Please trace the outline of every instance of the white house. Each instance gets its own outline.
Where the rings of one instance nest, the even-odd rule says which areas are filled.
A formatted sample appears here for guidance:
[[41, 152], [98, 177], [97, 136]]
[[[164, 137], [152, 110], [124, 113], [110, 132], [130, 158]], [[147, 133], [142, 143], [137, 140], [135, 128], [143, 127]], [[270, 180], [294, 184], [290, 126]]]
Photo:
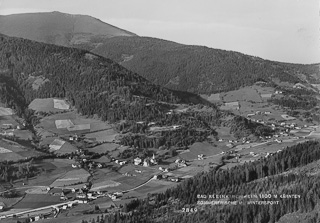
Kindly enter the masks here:
[[136, 165], [140, 165], [142, 161], [141, 158], [138, 157], [134, 159], [134, 164]]
[[0, 202], [0, 211], [4, 211], [2, 210], [7, 206], [2, 202]]

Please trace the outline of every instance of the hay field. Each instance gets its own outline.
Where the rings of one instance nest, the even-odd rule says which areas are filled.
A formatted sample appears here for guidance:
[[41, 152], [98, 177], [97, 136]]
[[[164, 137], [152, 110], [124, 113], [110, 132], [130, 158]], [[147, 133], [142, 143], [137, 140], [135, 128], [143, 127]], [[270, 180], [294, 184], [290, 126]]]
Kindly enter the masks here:
[[98, 153], [100, 154], [112, 151], [120, 147], [120, 145], [113, 143], [106, 143], [102, 144], [92, 148], [88, 148], [89, 151], [92, 152]]
[[[39, 155], [42, 153], [36, 151], [30, 150], [29, 149], [24, 147], [19, 144], [14, 142], [10, 142], [9, 140], [0, 140], [0, 148], [2, 148], [3, 153], [1, 153], [0, 158], [0, 162], [5, 161], [17, 161], [26, 157], [27, 157]], [[10, 151], [12, 152], [7, 152]]]
[[0, 154], [9, 153], [13, 152], [12, 151], [2, 147], [0, 147]]
[[309, 138], [320, 139], [320, 132], [312, 132], [308, 135], [304, 137]]
[[[58, 134], [67, 134], [72, 133], [83, 134], [94, 131], [106, 130], [112, 127], [108, 124], [99, 120], [91, 118], [86, 118], [78, 114], [74, 111], [69, 111], [71, 112], [58, 113], [42, 118], [39, 125], [37, 125], [37, 129], [42, 132], [52, 132]], [[49, 133], [45, 135], [50, 135]]]
[[100, 131], [86, 134], [86, 138], [94, 138], [99, 142], [112, 142], [118, 134], [117, 132], [112, 129], [107, 129], [109, 130]]
[[60, 150], [60, 149], [65, 143], [65, 141], [58, 139], [54, 139], [54, 140], [49, 146], [51, 152], [54, 151]]
[[90, 130], [90, 124], [79, 124], [77, 125], [69, 126], [67, 127], [68, 131], [77, 131]]
[[11, 108], [1, 107], [0, 108], [0, 116], [4, 116], [13, 115], [14, 113], [12, 109]]
[[55, 151], [55, 153], [60, 154], [69, 154], [76, 151], [77, 149], [76, 147], [67, 142], [65, 142], [60, 148], [59, 150]]
[[211, 145], [210, 143], [206, 142], [197, 142], [190, 146], [190, 152], [194, 153], [195, 154], [204, 154], [206, 156], [210, 156], [218, 154], [222, 152], [222, 150], [218, 148]]
[[54, 103], [53, 107], [56, 109], [64, 110], [68, 110], [70, 107], [70, 106], [65, 100], [57, 99], [53, 99], [53, 105]]
[[12, 125], [10, 126], [14, 127], [18, 125], [18, 122], [14, 119], [18, 118], [14, 115], [9, 115], [7, 116], [0, 116], [0, 127], [5, 128], [9, 125]]
[[220, 93], [216, 93], [218, 94], [204, 95], [200, 95], [201, 97], [210, 102], [217, 102], [221, 100], [220, 95]]
[[120, 183], [112, 180], [106, 180], [101, 182], [95, 183], [93, 184], [91, 190], [94, 191], [104, 190], [109, 188], [112, 187], [116, 187], [120, 185]]
[[261, 94], [261, 97], [264, 99], [270, 99], [272, 96], [272, 94], [270, 93], [266, 94]]
[[262, 102], [262, 100], [257, 90], [252, 87], [245, 87], [238, 90], [226, 92], [227, 93], [221, 93], [220, 96], [222, 100], [226, 102], [243, 101], [249, 101], [258, 102]]
[[69, 171], [61, 177], [60, 178], [55, 180], [51, 185], [53, 187], [69, 186], [69, 185], [81, 183], [87, 182], [88, 179], [90, 175], [86, 170], [82, 169], [75, 169], [77, 170], [73, 170]]
[[63, 129], [73, 127], [74, 125], [70, 119], [65, 119], [67, 120], [55, 120], [55, 124], [57, 129]]
[[45, 98], [38, 98], [36, 99], [35, 99], [30, 103], [28, 107], [33, 110], [37, 111], [48, 112], [59, 112], [63, 110], [67, 110], [70, 109], [70, 105], [64, 100], [63, 99]]
[[16, 209], [33, 209], [51, 205], [62, 203], [59, 196], [53, 196], [46, 194], [26, 194], [26, 196], [19, 202], [16, 205], [12, 206]]
[[19, 130], [15, 129], [13, 133], [15, 136], [21, 139], [26, 140], [32, 140], [33, 134], [28, 130]]
[[35, 99], [30, 103], [28, 107], [33, 110], [38, 111], [49, 112], [53, 112], [55, 111], [53, 105], [53, 99], [51, 98], [46, 98], [42, 99], [39, 98]]

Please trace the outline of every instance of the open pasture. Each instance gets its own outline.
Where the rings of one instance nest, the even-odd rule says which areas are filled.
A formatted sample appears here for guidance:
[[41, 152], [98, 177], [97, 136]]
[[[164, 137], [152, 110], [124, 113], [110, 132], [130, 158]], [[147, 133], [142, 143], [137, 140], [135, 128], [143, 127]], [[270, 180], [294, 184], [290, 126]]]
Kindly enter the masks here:
[[308, 138], [315, 139], [320, 139], [320, 132], [312, 132], [308, 135], [304, 137]]
[[243, 101], [262, 102], [261, 98], [257, 90], [252, 87], [245, 87], [238, 90], [226, 92], [227, 93], [221, 93], [220, 96], [223, 101], [228, 102]]
[[0, 108], [0, 116], [4, 116], [13, 115], [14, 113], [12, 109], [11, 108], [1, 107]]
[[179, 156], [184, 159], [188, 160], [197, 159], [198, 157], [198, 155], [202, 154], [205, 156], [209, 156], [216, 155], [222, 152], [223, 151], [219, 148], [214, 146], [207, 142], [197, 142], [190, 146], [189, 152], [181, 153]]
[[219, 93], [215, 93], [217, 94], [205, 95], [200, 95], [201, 97], [210, 102], [217, 102], [221, 100], [220, 95]]
[[54, 140], [49, 146], [51, 152], [54, 151], [60, 150], [60, 149], [65, 143], [65, 141], [58, 139], [54, 139]]
[[53, 107], [56, 109], [63, 110], [67, 110], [71, 107], [70, 106], [65, 100], [57, 99], [53, 99], [53, 105], [54, 103]]
[[110, 189], [108, 188], [116, 187], [120, 185], [120, 183], [112, 180], [107, 180], [99, 182], [93, 184], [91, 190], [92, 191], [102, 191]]
[[33, 134], [28, 130], [21, 130], [15, 129], [13, 132], [14, 136], [18, 137], [19, 139], [26, 140], [32, 140]]
[[13, 152], [12, 151], [8, 149], [1, 147], [0, 148], [0, 154], [9, 153]]
[[3, 139], [1, 140], [0, 141], [0, 148], [4, 148], [2, 150], [3, 152], [0, 157], [0, 162], [7, 160], [8, 161], [17, 161], [25, 158], [28, 157], [41, 155], [43, 153], [36, 151], [32, 150], [21, 145], [15, 142], [10, 141], [10, 140]]
[[88, 151], [98, 153], [100, 154], [112, 151], [118, 148], [119, 146], [120, 148], [120, 145], [113, 143], [106, 143], [99, 145], [95, 147], [89, 148], [88, 147]]
[[117, 132], [112, 129], [107, 129], [109, 130], [105, 130], [91, 133], [86, 134], [86, 138], [94, 138], [99, 142], [112, 142], [118, 134]]
[[19, 202], [16, 205], [12, 206], [16, 209], [33, 209], [51, 205], [53, 205], [61, 203], [59, 196], [53, 196], [46, 194], [26, 194], [26, 196]]
[[68, 103], [64, 100], [63, 99], [45, 98], [36, 98], [38, 99], [34, 99], [29, 105], [29, 109], [31, 109], [40, 112], [60, 112], [63, 110], [68, 110], [70, 107]]
[[14, 119], [18, 118], [18, 117], [14, 115], [10, 115], [2, 116], [0, 114], [0, 127], [4, 129], [8, 127], [15, 128], [18, 124], [18, 122]]
[[58, 179], [57, 179], [50, 185], [53, 187], [59, 187], [68, 186], [74, 184], [82, 183], [87, 182], [88, 179], [90, 175], [86, 170], [82, 169], [75, 169], [77, 170], [72, 170], [68, 172]]
[[[82, 116], [73, 111], [69, 112], [59, 113], [48, 116], [41, 119], [40, 123], [37, 127], [38, 130], [52, 132], [58, 134], [73, 134], [75, 133], [80, 134], [91, 133], [89, 132], [95, 133], [99, 135], [111, 134], [109, 131], [111, 131], [111, 126], [108, 124], [99, 120]], [[103, 133], [100, 133], [99, 134], [100, 129]], [[104, 129], [107, 132], [103, 132]]]
[[64, 120], [55, 120], [55, 124], [57, 129], [64, 129], [69, 128], [74, 126], [74, 125], [70, 119], [66, 119]]
[[55, 151], [55, 153], [60, 154], [69, 154], [76, 151], [77, 149], [76, 147], [71, 144], [67, 142], [65, 142], [61, 147], [59, 150]]
[[77, 125], [69, 126], [68, 125], [67, 130], [71, 132], [75, 131], [79, 131], [88, 130], [90, 131], [90, 124], [79, 124]]
[[38, 98], [39, 99], [35, 99], [29, 104], [28, 108], [37, 111], [48, 112], [52, 112], [56, 111], [53, 106], [53, 99], [51, 98], [46, 98], [42, 99]]

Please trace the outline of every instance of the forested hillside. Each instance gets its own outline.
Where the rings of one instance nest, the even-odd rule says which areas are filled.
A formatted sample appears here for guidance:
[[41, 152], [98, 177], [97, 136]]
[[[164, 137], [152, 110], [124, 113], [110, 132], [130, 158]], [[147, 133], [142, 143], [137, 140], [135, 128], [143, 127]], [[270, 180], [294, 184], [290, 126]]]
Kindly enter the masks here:
[[[233, 90], [243, 86], [247, 86], [259, 81], [264, 81], [272, 83], [287, 82], [292, 83], [310, 81], [315, 84], [320, 72], [317, 65], [305, 65], [289, 64], [270, 61], [236, 52], [214, 49], [202, 46], [190, 46], [153, 38], [145, 37], [118, 37], [103, 40], [98, 38], [92, 40], [104, 43], [97, 46], [91, 45], [88, 49], [98, 54], [114, 60], [129, 69], [140, 74], [153, 82], [172, 89], [183, 90], [196, 93], [207, 94], [216, 92]], [[88, 47], [88, 45], [84, 45], [81, 47]]]
[[[153, 103], [146, 107], [145, 104], [150, 101], [179, 102], [180, 100], [173, 92], [150, 83], [149, 81], [132, 72], [127, 70], [116, 63], [108, 59], [94, 55], [86, 51], [44, 44], [22, 39], [14, 38], [0, 35], [0, 44], [1, 95], [1, 100], [9, 106], [16, 108], [16, 110], [23, 109], [35, 98], [56, 97], [66, 97], [77, 108], [80, 113], [87, 115], [92, 115], [96, 114], [104, 120], [115, 121], [125, 119], [129, 120], [146, 119], [155, 117], [164, 113], [161, 107], [158, 103]], [[30, 77], [34, 78], [39, 77], [46, 79], [38, 89], [33, 89]]]
[[85, 49], [115, 61], [132, 71], [137, 73], [154, 83], [175, 90], [185, 91], [202, 94], [206, 94], [237, 89], [243, 86], [247, 86], [259, 81], [266, 81], [271, 83], [288, 82], [292, 83], [301, 82], [320, 83], [320, 73], [319, 64], [310, 65], [292, 64], [270, 61], [236, 52], [215, 49], [202, 46], [191, 46], [149, 37], [140, 37], [132, 33], [105, 23], [92, 17], [83, 15], [73, 15], [57, 12], [49, 13], [35, 13], [11, 15], [0, 17], [0, 32], [7, 35], [25, 38], [42, 42]]

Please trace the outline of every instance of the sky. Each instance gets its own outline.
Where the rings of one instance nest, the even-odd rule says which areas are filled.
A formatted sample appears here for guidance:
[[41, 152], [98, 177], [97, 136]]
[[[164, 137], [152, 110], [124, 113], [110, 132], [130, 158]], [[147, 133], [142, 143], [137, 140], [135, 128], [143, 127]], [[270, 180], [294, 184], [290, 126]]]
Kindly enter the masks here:
[[320, 0], [0, 0], [0, 15], [33, 12], [45, 12], [58, 11], [66, 13], [90, 15], [108, 23], [142, 36], [149, 36], [173, 41], [184, 44], [208, 46], [208, 47], [235, 51], [271, 60], [295, 63], [320, 63]]

